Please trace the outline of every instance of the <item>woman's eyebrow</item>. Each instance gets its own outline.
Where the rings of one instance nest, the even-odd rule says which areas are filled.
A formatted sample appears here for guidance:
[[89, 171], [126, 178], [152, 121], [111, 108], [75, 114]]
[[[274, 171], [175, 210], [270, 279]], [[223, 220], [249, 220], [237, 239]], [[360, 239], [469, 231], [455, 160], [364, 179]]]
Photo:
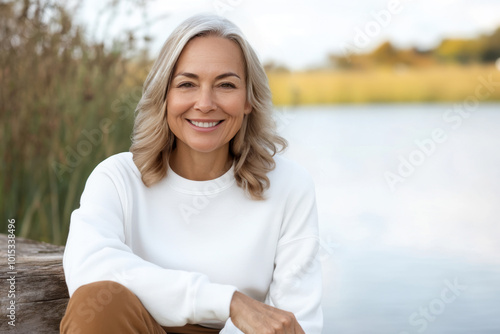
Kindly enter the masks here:
[[194, 79], [198, 79], [199, 78], [198, 75], [197, 75], [193, 73], [186, 72], [182, 72], [177, 74], [173, 77], [175, 78], [179, 76], [183, 76]]
[[[177, 74], [173, 77], [175, 78], [179, 76], [183, 76], [194, 79], [199, 79], [199, 76], [196, 74], [188, 72], [182, 72]], [[218, 80], [228, 77], [232, 76], [236, 77], [241, 80], [240, 76], [233, 72], [227, 72], [217, 76], [215, 79]]]
[[217, 76], [216, 79], [217, 80], [232, 76], [234, 76], [241, 80], [240, 76], [239, 76], [235, 73], [231, 72], [227, 72]]

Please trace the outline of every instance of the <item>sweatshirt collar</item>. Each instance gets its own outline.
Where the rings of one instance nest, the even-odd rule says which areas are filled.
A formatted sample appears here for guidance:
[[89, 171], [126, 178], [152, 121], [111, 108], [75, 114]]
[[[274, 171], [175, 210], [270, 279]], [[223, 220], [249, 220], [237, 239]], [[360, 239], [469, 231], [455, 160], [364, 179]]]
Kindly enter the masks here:
[[204, 181], [196, 181], [187, 179], [177, 174], [171, 169], [170, 165], [168, 166], [167, 175], [165, 179], [167, 185], [178, 192], [195, 195], [211, 195], [219, 193], [230, 187], [235, 183], [234, 170], [234, 163], [229, 170], [225, 174], [215, 179]]

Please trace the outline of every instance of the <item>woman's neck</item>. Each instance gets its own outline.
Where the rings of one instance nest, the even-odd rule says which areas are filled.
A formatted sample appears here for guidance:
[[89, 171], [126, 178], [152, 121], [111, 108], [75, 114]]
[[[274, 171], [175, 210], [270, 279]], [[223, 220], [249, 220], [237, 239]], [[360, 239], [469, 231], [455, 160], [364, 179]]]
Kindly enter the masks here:
[[187, 179], [197, 181], [202, 181], [211, 180], [219, 177], [226, 173], [232, 166], [232, 159], [229, 153], [229, 145], [222, 147], [216, 151], [207, 153], [195, 151], [191, 149], [184, 144], [178, 142], [176, 147], [170, 156], [169, 163], [171, 169], [177, 174]]

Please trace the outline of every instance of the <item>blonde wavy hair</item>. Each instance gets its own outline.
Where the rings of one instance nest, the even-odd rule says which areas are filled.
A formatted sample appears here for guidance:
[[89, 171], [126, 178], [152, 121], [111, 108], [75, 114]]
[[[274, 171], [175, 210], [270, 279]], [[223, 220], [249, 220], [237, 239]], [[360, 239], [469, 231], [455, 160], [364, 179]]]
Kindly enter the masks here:
[[245, 64], [247, 99], [253, 111], [244, 118], [241, 128], [230, 142], [230, 153], [234, 160], [234, 174], [238, 185], [250, 194], [253, 199], [264, 199], [263, 193], [271, 184], [266, 174], [275, 168], [273, 156], [287, 146], [286, 140], [277, 134], [275, 124], [271, 114], [273, 109], [267, 76], [256, 54], [236, 25], [224, 18], [212, 15], [198, 15], [188, 19], [178, 26], [166, 41], [144, 84], [142, 97], [137, 106], [130, 150], [133, 154], [133, 160], [141, 173], [143, 183], [148, 187], [158, 182], [167, 175], [169, 157], [175, 146], [175, 137], [167, 123], [167, 95], [177, 61], [183, 49], [191, 39], [207, 36], [215, 36], [225, 38], [237, 43], [242, 51]]

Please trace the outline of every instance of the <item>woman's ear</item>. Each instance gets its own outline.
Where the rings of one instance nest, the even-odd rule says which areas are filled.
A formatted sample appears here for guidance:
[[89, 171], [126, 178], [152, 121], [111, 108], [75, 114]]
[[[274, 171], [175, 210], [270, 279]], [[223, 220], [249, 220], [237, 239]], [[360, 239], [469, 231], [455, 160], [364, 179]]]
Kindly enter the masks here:
[[247, 100], [245, 103], [244, 109], [244, 113], [245, 115], [250, 114], [253, 109], [253, 108], [249, 101]]

